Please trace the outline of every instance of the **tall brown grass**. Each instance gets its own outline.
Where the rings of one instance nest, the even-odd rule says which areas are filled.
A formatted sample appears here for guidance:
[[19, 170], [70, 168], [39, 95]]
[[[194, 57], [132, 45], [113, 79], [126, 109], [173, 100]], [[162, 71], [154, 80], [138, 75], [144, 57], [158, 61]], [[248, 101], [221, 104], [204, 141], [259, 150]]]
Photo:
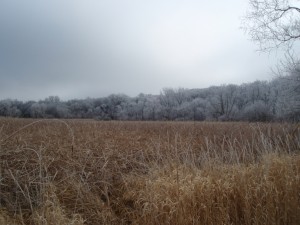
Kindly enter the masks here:
[[45, 120], [9, 119], [1, 118], [0, 125], [0, 224], [179, 224], [300, 224], [300, 132], [297, 124], [229, 123], [206, 122], [201, 123], [185, 122], [104, 122], [89, 120]]

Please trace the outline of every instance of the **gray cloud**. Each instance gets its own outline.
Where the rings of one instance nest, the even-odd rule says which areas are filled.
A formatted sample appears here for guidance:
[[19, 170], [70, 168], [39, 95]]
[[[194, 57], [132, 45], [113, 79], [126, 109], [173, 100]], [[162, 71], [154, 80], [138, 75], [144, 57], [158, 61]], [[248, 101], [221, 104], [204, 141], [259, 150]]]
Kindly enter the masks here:
[[208, 2], [204, 1], [179, 1], [175, 0], [159, 1], [118, 0], [106, 1], [89, 0], [85, 1], [67, 0], [39, 1], [29, 0], [25, 2], [10, 0], [3, 0], [0, 4], [0, 98], [16, 98], [24, 100], [33, 99], [38, 100], [50, 95], [58, 95], [65, 99], [71, 98], [98, 97], [114, 93], [124, 93], [130, 95], [136, 95], [141, 92], [148, 93], [158, 93], [162, 87], [178, 87], [195, 88], [224, 83], [238, 83], [271, 78], [269, 74], [269, 67], [275, 64], [276, 58], [258, 54], [254, 52], [255, 47], [238, 28], [240, 24], [239, 18], [246, 10], [247, 2], [237, 0]]

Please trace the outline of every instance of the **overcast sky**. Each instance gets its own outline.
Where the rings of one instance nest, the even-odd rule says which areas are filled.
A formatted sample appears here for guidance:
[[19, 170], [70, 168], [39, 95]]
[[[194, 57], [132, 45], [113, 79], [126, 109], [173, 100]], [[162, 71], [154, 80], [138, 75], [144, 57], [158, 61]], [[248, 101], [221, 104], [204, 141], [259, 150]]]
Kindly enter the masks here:
[[257, 46], [251, 42], [241, 29], [241, 18], [246, 12], [248, 5], [248, 0], [217, 0], [213, 1], [195, 0], [83, 0], [50, 0], [46, 1], [30, 0], [23, 1], [11, 0], [1, 0], [0, 5], [0, 99], [9, 98], [24, 100], [39, 100], [51, 95], [57, 95], [63, 99], [94, 97], [102, 97], [114, 93], [123, 93], [131, 96], [135, 96], [140, 93], [159, 94], [160, 90], [165, 87], [203, 88], [207, 86], [233, 83], [238, 84], [259, 80], [269, 80], [273, 78], [270, 69], [278, 60], [280, 53], [264, 54], [256, 52]]

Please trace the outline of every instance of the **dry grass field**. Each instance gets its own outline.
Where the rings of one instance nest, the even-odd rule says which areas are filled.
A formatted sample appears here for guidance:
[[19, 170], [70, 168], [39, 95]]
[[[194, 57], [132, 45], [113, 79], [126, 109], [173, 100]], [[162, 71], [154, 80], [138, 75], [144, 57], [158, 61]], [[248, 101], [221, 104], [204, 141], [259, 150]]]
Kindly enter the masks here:
[[11, 119], [1, 118], [0, 123], [0, 224], [24, 224], [45, 225], [68, 224], [72, 225], [89, 224], [206, 224], [214, 225], [225, 224], [280, 224], [296, 225], [300, 224], [300, 130], [297, 124], [232, 123], [204, 122], [199, 123], [187, 122], [129, 122], [81, 120], [49, 120]]

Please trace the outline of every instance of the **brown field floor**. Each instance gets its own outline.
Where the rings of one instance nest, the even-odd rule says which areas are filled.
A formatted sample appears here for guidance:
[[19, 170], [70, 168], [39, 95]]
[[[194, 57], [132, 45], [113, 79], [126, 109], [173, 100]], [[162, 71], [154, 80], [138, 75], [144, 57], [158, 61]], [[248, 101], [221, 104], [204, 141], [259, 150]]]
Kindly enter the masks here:
[[296, 224], [300, 224], [300, 129], [298, 124], [222, 122], [137, 122], [78, 120], [41, 120], [0, 118], [0, 224]]

